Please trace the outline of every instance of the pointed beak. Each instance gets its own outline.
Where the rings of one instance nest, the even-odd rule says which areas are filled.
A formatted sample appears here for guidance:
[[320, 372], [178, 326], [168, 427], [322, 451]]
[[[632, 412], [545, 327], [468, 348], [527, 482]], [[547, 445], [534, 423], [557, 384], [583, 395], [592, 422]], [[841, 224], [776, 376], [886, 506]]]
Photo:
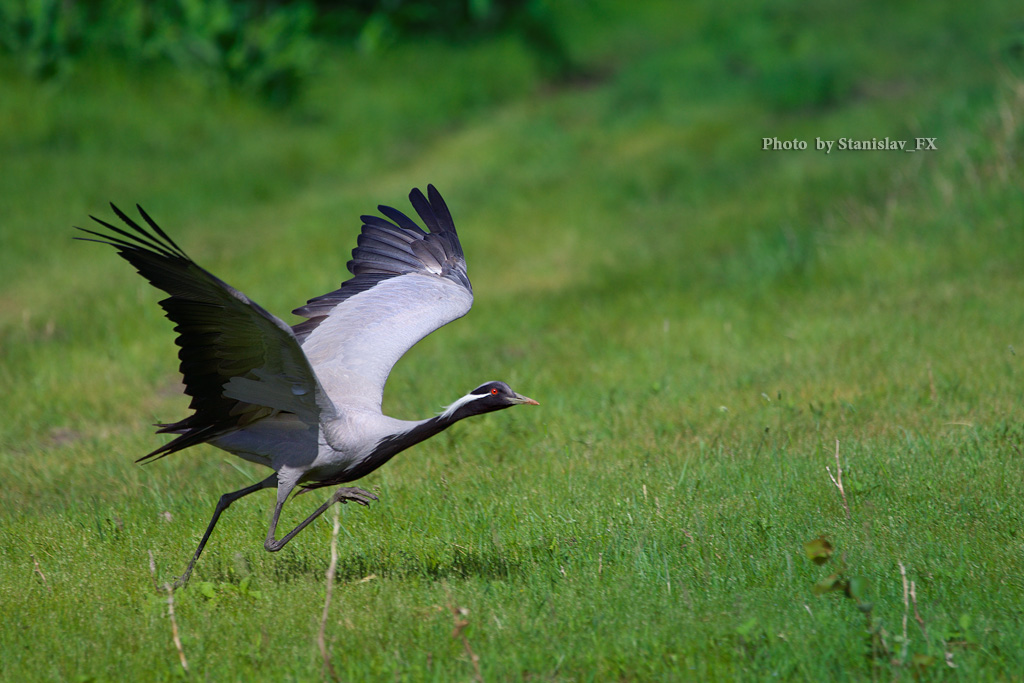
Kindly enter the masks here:
[[512, 400], [514, 404], [540, 405], [539, 402], [531, 398], [517, 394], [515, 396]]

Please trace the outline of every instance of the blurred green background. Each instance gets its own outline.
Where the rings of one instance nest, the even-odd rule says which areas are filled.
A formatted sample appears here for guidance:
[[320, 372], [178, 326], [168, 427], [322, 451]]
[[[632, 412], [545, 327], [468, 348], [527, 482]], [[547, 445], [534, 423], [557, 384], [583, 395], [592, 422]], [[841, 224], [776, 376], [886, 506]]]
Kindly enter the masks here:
[[[161, 0], [140, 3], [0, 0], [0, 467], [0, 679], [488, 680], [907, 679], [1020, 680], [1024, 667], [1024, 462], [1019, 349], [1024, 349], [1024, 175], [1024, 10], [1008, 2], [887, 3], [523, 1], [297, 3]], [[172, 640], [164, 583], [181, 573], [219, 496], [265, 476], [254, 467], [206, 446], [142, 467], [132, 461], [162, 443], [149, 425], [185, 416], [171, 328], [156, 303], [161, 297], [110, 251], [71, 240], [73, 229], [138, 202], [199, 263], [291, 323], [289, 311], [341, 282], [362, 214], [383, 203], [407, 211], [407, 192], [430, 182], [443, 192], [459, 228], [477, 298], [471, 314], [420, 343], [394, 369], [385, 396], [385, 412], [403, 418], [427, 417], [483, 380], [502, 379], [543, 404], [467, 421], [402, 455], [361, 483], [382, 496], [371, 509], [343, 508], [337, 581], [324, 631], [332, 672], [317, 647], [331, 534], [330, 513], [276, 555], [262, 550], [271, 496], [251, 496], [226, 512], [187, 589], [174, 594], [185, 671]], [[935, 140], [934, 151], [817, 151], [816, 140]], [[282, 526], [302, 519], [319, 501], [312, 495], [289, 503]], [[807, 141], [807, 150], [765, 151], [763, 139]], [[843, 494], [829, 478], [843, 468]]]

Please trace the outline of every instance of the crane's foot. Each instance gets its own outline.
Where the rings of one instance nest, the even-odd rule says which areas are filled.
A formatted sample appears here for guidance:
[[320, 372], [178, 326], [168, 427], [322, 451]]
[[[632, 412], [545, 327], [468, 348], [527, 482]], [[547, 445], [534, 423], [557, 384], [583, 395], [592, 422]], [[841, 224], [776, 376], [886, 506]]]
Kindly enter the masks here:
[[360, 488], [350, 487], [343, 487], [336, 490], [327, 501], [280, 540], [276, 540], [274, 536], [284, 498], [280, 499], [274, 514], [265, 544], [266, 551], [276, 552], [286, 545], [292, 538], [335, 503], [339, 502], [344, 503], [352, 501], [367, 507], [371, 501], [378, 500], [377, 496]]
[[175, 580], [172, 586], [172, 589], [176, 590], [184, 587], [187, 585], [191, 574], [192, 568], [191, 565], [182, 576]]
[[349, 501], [355, 502], [364, 506], [368, 506], [371, 501], [379, 501], [378, 497], [372, 493], [356, 487], [343, 487], [336, 490], [332, 497], [334, 501], [345, 503]]
[[182, 576], [175, 580], [171, 588], [175, 590], [185, 587], [187, 585], [196, 562], [198, 558], [198, 552], [191, 560]]

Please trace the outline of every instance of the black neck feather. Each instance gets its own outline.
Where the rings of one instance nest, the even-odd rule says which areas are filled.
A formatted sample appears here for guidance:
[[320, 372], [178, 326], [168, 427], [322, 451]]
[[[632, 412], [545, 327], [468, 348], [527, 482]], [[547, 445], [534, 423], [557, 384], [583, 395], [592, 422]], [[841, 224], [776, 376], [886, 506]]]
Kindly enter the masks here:
[[331, 479], [304, 483], [305, 488], [317, 488], [337, 485], [357, 480], [371, 473], [386, 463], [397, 454], [439, 433], [461, 419], [509, 407], [509, 403], [499, 403], [489, 400], [490, 396], [466, 402], [453, 410], [417, 423], [409, 430], [386, 437], [379, 441], [371, 454], [350, 469]]
[[441, 415], [422, 421], [410, 430], [384, 438], [377, 445], [372, 453], [358, 464], [344, 473], [342, 481], [332, 481], [328, 484], [317, 484], [316, 486], [337, 484], [354, 481], [368, 475], [386, 463], [397, 454], [441, 432], [459, 420], [469, 416], [456, 411], [449, 415]]

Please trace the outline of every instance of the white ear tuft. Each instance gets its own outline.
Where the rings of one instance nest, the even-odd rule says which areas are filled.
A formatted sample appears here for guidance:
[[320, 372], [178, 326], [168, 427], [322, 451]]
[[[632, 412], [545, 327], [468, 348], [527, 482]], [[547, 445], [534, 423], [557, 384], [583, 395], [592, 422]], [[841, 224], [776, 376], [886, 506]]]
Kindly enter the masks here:
[[452, 417], [450, 416], [462, 406], [474, 400], [478, 400], [487, 396], [490, 394], [476, 394], [470, 393], [458, 399], [444, 409], [444, 411], [439, 415], [444, 418]]

